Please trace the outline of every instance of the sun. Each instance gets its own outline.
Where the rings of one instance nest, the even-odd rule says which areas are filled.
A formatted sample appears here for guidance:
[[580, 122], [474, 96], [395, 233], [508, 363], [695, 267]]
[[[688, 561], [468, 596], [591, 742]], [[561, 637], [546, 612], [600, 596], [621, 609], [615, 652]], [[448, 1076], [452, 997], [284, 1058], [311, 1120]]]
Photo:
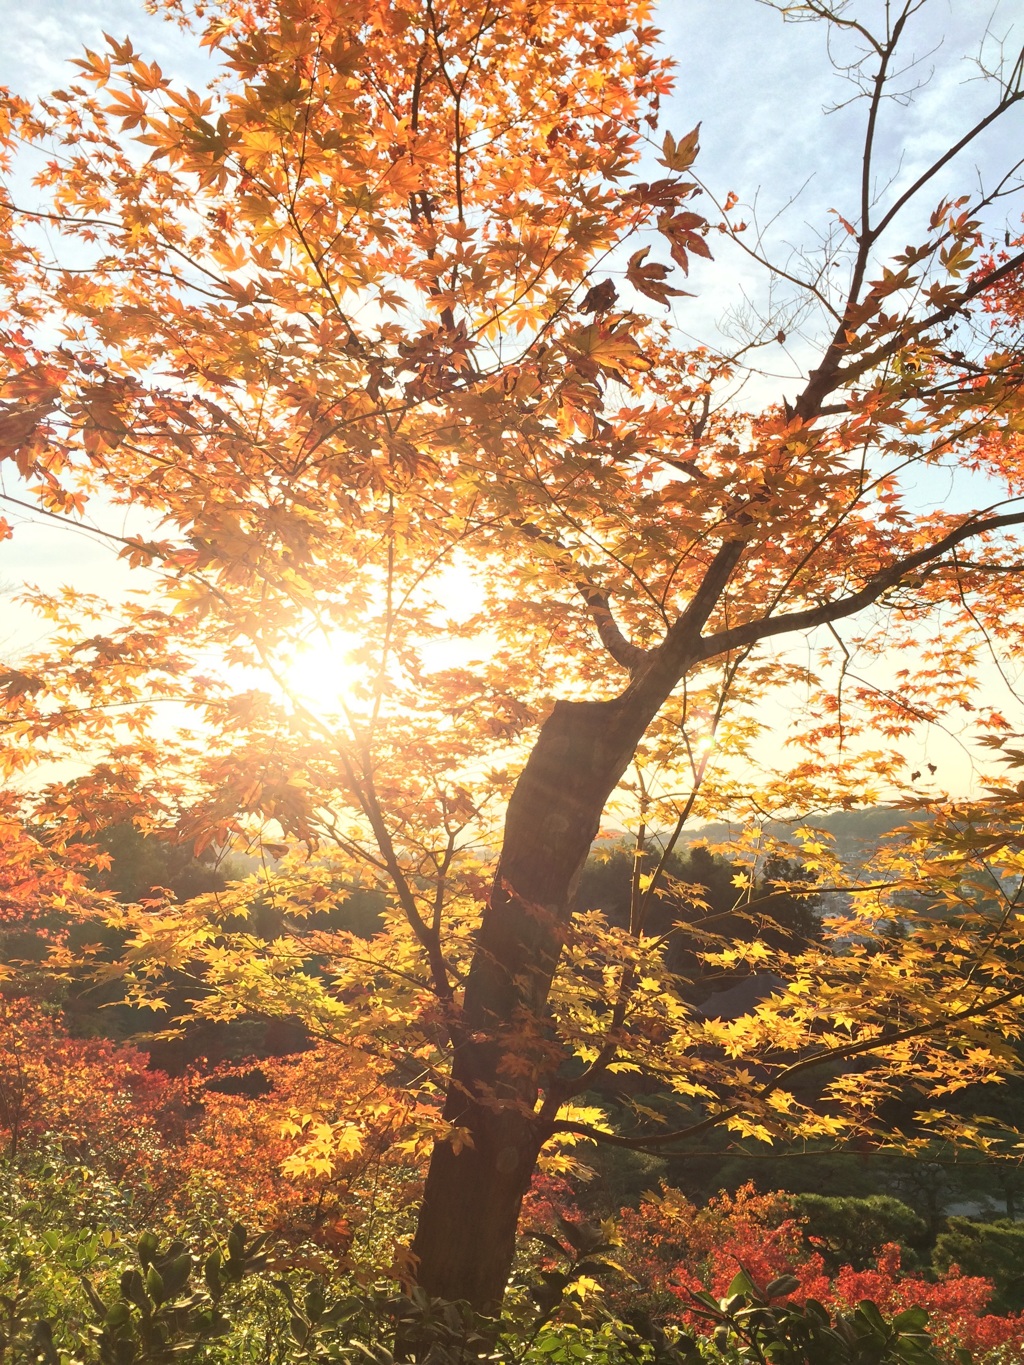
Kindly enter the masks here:
[[361, 709], [372, 692], [374, 670], [372, 664], [357, 657], [360, 651], [365, 652], [365, 643], [352, 633], [338, 630], [329, 633], [318, 629], [297, 641], [280, 670], [279, 682], [289, 698], [320, 714], [334, 715]]

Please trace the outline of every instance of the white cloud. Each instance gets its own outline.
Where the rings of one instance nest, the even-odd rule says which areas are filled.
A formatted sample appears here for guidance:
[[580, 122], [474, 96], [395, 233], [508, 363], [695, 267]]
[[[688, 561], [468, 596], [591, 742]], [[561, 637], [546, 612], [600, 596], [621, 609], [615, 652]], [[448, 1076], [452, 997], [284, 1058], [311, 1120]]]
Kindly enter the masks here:
[[37, 97], [74, 80], [75, 70], [69, 63], [87, 47], [97, 50], [105, 47], [104, 32], [119, 40], [129, 35], [135, 47], [149, 61], [156, 60], [167, 74], [192, 82], [201, 81], [208, 66], [207, 53], [199, 51], [194, 41], [172, 24], [146, 13], [141, 0], [31, 0], [25, 4], [2, 0], [0, 11], [4, 40], [0, 50], [0, 84], [25, 97]]

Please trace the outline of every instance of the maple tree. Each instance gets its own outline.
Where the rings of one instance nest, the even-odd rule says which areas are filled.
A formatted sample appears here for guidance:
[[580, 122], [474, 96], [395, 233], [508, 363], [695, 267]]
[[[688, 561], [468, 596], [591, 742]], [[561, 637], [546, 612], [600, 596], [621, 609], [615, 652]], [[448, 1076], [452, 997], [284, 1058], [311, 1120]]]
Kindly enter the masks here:
[[54, 1011], [24, 998], [0, 998], [0, 1133], [11, 1170], [22, 1148], [49, 1144], [50, 1155], [59, 1152], [68, 1164], [81, 1163], [98, 1183], [128, 1193], [135, 1214], [144, 1219], [163, 1206], [174, 1186], [175, 1174], [168, 1160], [168, 1143], [182, 1127], [183, 1086], [147, 1068], [148, 1058], [141, 1050], [102, 1039], [73, 1039], [54, 1017]]
[[[117, 604], [76, 587], [32, 598], [54, 625], [51, 645], [3, 673], [5, 771], [25, 789], [26, 827], [58, 863], [124, 821], [204, 848], [263, 847], [257, 872], [183, 903], [154, 891], [141, 907], [82, 906], [129, 936], [119, 971], [130, 998], [160, 1008], [165, 974], [195, 983], [195, 1009], [213, 1018], [285, 1013], [382, 1061], [433, 1118], [435, 1142], [410, 1266], [427, 1291], [493, 1312], [505, 1290], [521, 1202], [542, 1149], [565, 1167], [580, 1138], [663, 1150], [722, 1125], [742, 1137], [994, 1143], [993, 1133], [941, 1107], [943, 1095], [1012, 1066], [1021, 980], [1017, 904], [1020, 791], [1011, 780], [973, 804], [935, 800], [936, 816], [854, 878], [810, 827], [788, 839], [756, 820], [739, 848], [738, 904], [754, 925], [770, 922], [772, 893], [750, 895], [768, 860], [800, 866], [784, 893], [847, 892], [825, 939], [797, 952], [752, 936], [721, 942], [699, 886], [671, 887], [706, 965], [772, 971], [783, 984], [737, 1020], [707, 1018], [683, 1000], [645, 915], [664, 875], [642, 861], [656, 832], [666, 860], [685, 820], [737, 811], [786, 816], [913, 788], [899, 746], [915, 727], [973, 705], [978, 724], [1015, 764], [1011, 725], [982, 695], [982, 658], [1019, 645], [1020, 315], [1021, 244], [990, 255], [983, 225], [1009, 193], [1009, 180], [960, 198], [937, 190], [950, 163], [1022, 100], [1020, 61], [993, 74], [991, 108], [911, 182], [874, 191], [879, 124], [918, 3], [895, 5], [877, 34], [841, 4], [785, 5], [861, 45], [852, 69], [866, 108], [862, 169], [817, 267], [775, 265], [730, 196], [719, 205], [697, 184], [698, 134], [657, 133], [660, 173], [639, 178], [672, 77], [645, 0], [556, 3], [425, 0], [154, 0], [196, 35], [217, 65], [208, 91], [185, 90], [123, 40], [79, 58], [73, 82], [35, 106], [9, 95], [0, 124], [7, 163], [31, 169], [33, 189], [11, 188], [3, 220], [3, 448], [7, 510], [96, 528], [140, 587]], [[799, 381], [752, 409], [740, 400], [751, 349], [689, 344], [663, 315], [694, 261], [735, 250], [755, 259], [801, 299]], [[582, 867], [615, 791], [616, 818], [637, 830], [637, 873], [625, 928], [574, 902]], [[983, 507], [917, 512], [919, 478], [963, 466], [989, 477]], [[799, 748], [789, 769], [757, 773], [758, 733], [771, 695], [790, 708]], [[331, 923], [331, 907], [368, 886], [388, 893], [385, 929], [369, 941]], [[908, 1132], [886, 1135], [879, 1106], [908, 1074], [925, 1096]], [[592, 1094], [635, 1115], [616, 1133]], [[674, 1122], [641, 1101], [654, 1089], [673, 1096]], [[335, 671], [333, 696], [309, 688], [312, 669]], [[801, 658], [772, 651], [780, 636], [807, 641]], [[788, 341], [776, 318], [754, 348]]]

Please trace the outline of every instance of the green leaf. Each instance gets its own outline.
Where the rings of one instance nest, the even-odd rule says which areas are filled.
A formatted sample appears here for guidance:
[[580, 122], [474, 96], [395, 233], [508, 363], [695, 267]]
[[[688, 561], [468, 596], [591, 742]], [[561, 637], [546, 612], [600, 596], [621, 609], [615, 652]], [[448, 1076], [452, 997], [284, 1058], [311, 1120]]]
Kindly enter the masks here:
[[137, 1252], [140, 1263], [145, 1267], [151, 1263], [157, 1254], [159, 1243], [158, 1239], [152, 1231], [146, 1231], [141, 1234], [137, 1246]]
[[741, 1269], [731, 1282], [726, 1292], [726, 1298], [739, 1297], [756, 1292], [755, 1287], [747, 1273]]
[[204, 1279], [211, 1295], [216, 1299], [222, 1291], [222, 1283], [223, 1255], [219, 1248], [215, 1248], [205, 1260], [203, 1268]]
[[800, 1282], [795, 1276], [786, 1274], [779, 1277], [769, 1283], [764, 1290], [764, 1297], [769, 1300], [790, 1295], [800, 1287]]
[[308, 1286], [305, 1298], [305, 1310], [306, 1316], [311, 1323], [318, 1321], [324, 1312], [325, 1300], [322, 1283], [314, 1279]]
[[918, 1332], [926, 1328], [929, 1316], [927, 1311], [919, 1305], [901, 1312], [894, 1317], [893, 1324], [899, 1331]]
[[145, 1282], [146, 1290], [156, 1305], [162, 1303], [167, 1296], [163, 1279], [155, 1265], [150, 1265], [147, 1271]]
[[120, 1290], [122, 1298], [136, 1304], [144, 1313], [149, 1314], [151, 1306], [141, 1274], [134, 1268], [130, 1268], [123, 1272], [120, 1278]]
[[119, 1328], [131, 1321], [131, 1309], [128, 1303], [122, 1300], [116, 1302], [108, 1309], [103, 1318], [104, 1327]]
[[530, 1239], [540, 1243], [555, 1254], [561, 1257], [566, 1257], [571, 1254], [568, 1248], [556, 1238], [549, 1234], [542, 1232], [531, 1232]]
[[183, 1249], [172, 1258], [165, 1259], [161, 1264], [161, 1276], [166, 1298], [171, 1299], [176, 1298], [187, 1285], [191, 1274], [192, 1266], [191, 1258], [187, 1251]]

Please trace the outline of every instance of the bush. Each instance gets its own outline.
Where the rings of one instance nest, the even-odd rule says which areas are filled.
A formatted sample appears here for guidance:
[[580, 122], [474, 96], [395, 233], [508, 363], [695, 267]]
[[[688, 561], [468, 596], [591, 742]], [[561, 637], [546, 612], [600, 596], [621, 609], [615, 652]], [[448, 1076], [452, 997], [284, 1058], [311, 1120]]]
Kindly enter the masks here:
[[992, 1278], [996, 1291], [993, 1304], [1004, 1312], [1024, 1309], [1024, 1225], [1007, 1221], [981, 1223], [965, 1218], [952, 1217], [948, 1221], [948, 1230], [937, 1237], [934, 1255], [934, 1266], [942, 1273], [955, 1264], [965, 1274], [982, 1275]]
[[[737, 1362], [784, 1362], [788, 1365], [943, 1365], [951, 1359], [965, 1363], [971, 1359], [965, 1351], [956, 1351], [950, 1356], [940, 1354], [927, 1328], [928, 1312], [914, 1307], [887, 1319], [872, 1300], [863, 1300], [845, 1312], [832, 1312], [812, 1298], [802, 1302], [788, 1297], [800, 1287], [795, 1277], [787, 1276], [759, 1289], [743, 1271], [732, 1282], [725, 1297], [718, 1302], [708, 1295], [697, 1295], [699, 1308], [714, 1327], [714, 1344], [722, 1359]], [[695, 1349], [684, 1365], [695, 1364], [702, 1358]]]
[[812, 1194], [790, 1196], [791, 1211], [803, 1221], [805, 1238], [809, 1246], [821, 1253], [827, 1268], [834, 1272], [846, 1264], [857, 1270], [866, 1270], [886, 1243], [900, 1244], [905, 1266], [919, 1262], [918, 1251], [928, 1236], [925, 1223], [910, 1207], [893, 1197], [881, 1195], [865, 1197], [830, 1197]]
[[[958, 1350], [967, 1350], [988, 1361], [998, 1350], [1000, 1365], [1024, 1365], [1024, 1319], [988, 1311], [995, 1290], [991, 1279], [950, 1268], [935, 1281], [905, 1267], [899, 1242], [884, 1243], [861, 1269], [850, 1263], [829, 1266], [820, 1249], [808, 1249], [807, 1220], [795, 1216], [793, 1196], [759, 1194], [750, 1186], [731, 1195], [719, 1194], [700, 1209], [671, 1187], [646, 1198], [637, 1210], [623, 1210], [618, 1231], [625, 1245], [618, 1256], [634, 1283], [608, 1288], [608, 1300], [621, 1316], [643, 1329], [645, 1320], [662, 1329], [681, 1327], [701, 1335], [707, 1328], [692, 1311], [696, 1296], [727, 1297], [737, 1272], [745, 1272], [753, 1285], [795, 1277], [794, 1302], [816, 1300], [828, 1313], [847, 1316], [868, 1300], [893, 1322], [915, 1308], [927, 1312], [930, 1333], [950, 1361]], [[908, 1234], [920, 1226], [908, 1209], [905, 1217], [896, 1201], [882, 1200], [879, 1221], [888, 1212]], [[869, 1201], [837, 1201], [849, 1229], [849, 1206]], [[778, 1360], [804, 1360], [782, 1354]]]

